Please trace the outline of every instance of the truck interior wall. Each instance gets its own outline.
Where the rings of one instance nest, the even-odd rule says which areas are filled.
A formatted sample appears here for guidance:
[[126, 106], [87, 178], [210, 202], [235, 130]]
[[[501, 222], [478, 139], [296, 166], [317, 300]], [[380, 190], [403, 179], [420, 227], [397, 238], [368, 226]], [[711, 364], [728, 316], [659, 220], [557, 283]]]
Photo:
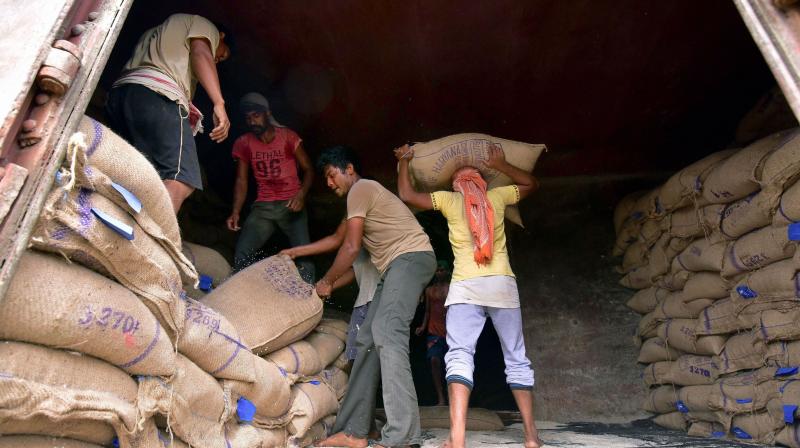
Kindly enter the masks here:
[[[175, 12], [193, 12], [225, 23], [236, 34], [237, 54], [218, 68], [233, 128], [227, 141], [217, 146], [201, 135], [196, 140], [207, 187], [187, 200], [180, 216], [185, 239], [213, 247], [230, 258], [237, 235], [223, 228], [229, 213], [234, 167], [230, 154], [233, 139], [245, 131], [235, 108], [240, 94], [256, 89], [267, 95], [279, 120], [300, 133], [312, 158], [330, 144], [352, 144], [365, 161], [366, 174], [389, 186], [395, 184], [395, 164], [390, 149], [407, 141], [422, 141], [458, 132], [480, 132], [550, 146], [534, 173], [542, 178], [542, 188], [520, 208], [527, 227], [508, 231], [512, 265], [519, 280], [527, 348], [537, 373], [537, 418], [558, 421], [625, 421], [643, 415], [638, 409], [643, 393], [632, 337], [639, 317], [623, 305], [631, 293], [618, 285], [609, 243], [614, 240], [612, 207], [628, 192], [655, 187], [672, 172], [707, 154], [767, 132], [777, 121], [757, 114], [750, 134], [737, 127], [743, 116], [774, 88], [774, 81], [731, 1], [630, 2], [625, 7], [588, 1], [568, 2], [409, 2], [378, 5], [367, 0], [299, 5], [291, 0], [268, 2], [136, 1], [88, 113], [102, 119], [103, 92], [109, 88], [141, 32]], [[479, 355], [475, 404], [498, 409], [513, 409], [511, 397], [503, 385], [502, 358]], [[311, 239], [331, 233], [343, 215], [343, 205], [318, 180], [309, 201]], [[432, 388], [426, 372], [421, 340], [411, 352], [421, 404], [431, 404]], [[423, 214], [420, 219], [441, 250], [447, 251], [446, 231], [441, 220]], [[348, 288], [336, 295], [330, 307], [346, 311], [354, 292]], [[481, 347], [500, 350], [488, 330]], [[202, 111], [211, 109], [203, 92], [195, 98]], [[326, 269], [332, 258], [319, 256], [317, 270]], [[266, 248], [276, 249], [285, 243], [277, 236]], [[776, 114], [790, 125], [797, 123], [783, 112]]]

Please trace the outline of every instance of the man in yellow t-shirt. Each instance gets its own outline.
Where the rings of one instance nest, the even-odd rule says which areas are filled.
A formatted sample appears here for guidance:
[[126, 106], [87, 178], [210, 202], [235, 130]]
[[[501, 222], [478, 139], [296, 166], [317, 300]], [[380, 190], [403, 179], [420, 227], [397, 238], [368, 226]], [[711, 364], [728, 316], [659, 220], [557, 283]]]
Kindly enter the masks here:
[[522, 416], [526, 448], [537, 448], [541, 445], [534, 419], [533, 394], [534, 376], [530, 361], [526, 357], [517, 284], [509, 263], [504, 226], [504, 212], [507, 205], [514, 204], [538, 188], [538, 182], [531, 174], [509, 164], [500, 146], [490, 146], [488, 159], [484, 163], [486, 169], [496, 170], [508, 176], [516, 184], [487, 190], [485, 181], [475, 167], [463, 167], [455, 172], [452, 179], [454, 191], [438, 191], [430, 194], [415, 191], [411, 183], [409, 164], [414, 151], [406, 145], [395, 150], [395, 155], [399, 161], [398, 188], [400, 198], [408, 204], [423, 210], [439, 210], [447, 220], [450, 240], [454, 255], [454, 269], [446, 301], [446, 340], [449, 347], [445, 360], [450, 406], [451, 429], [448, 444], [451, 448], [463, 448], [465, 444], [465, 428], [469, 397], [473, 385], [474, 357], [476, 344], [488, 316], [491, 320], [500, 340], [506, 366], [506, 378]]

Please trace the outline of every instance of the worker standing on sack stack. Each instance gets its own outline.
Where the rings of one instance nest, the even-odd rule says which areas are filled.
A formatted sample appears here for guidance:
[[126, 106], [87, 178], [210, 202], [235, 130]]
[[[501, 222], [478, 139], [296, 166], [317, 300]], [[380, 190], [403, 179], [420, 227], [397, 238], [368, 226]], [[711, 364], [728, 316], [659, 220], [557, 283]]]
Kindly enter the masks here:
[[227, 138], [230, 126], [215, 64], [230, 58], [230, 48], [226, 42], [231, 36], [203, 17], [189, 14], [174, 14], [161, 24], [145, 32], [138, 41], [133, 55], [125, 65], [121, 76], [113, 85], [106, 105], [112, 129], [130, 142], [151, 162], [163, 181], [169, 194], [176, 214], [184, 201], [195, 189], [203, 188], [194, 135], [203, 131], [203, 115], [191, 102], [198, 82], [202, 85], [213, 104], [213, 128], [209, 137], [218, 144]]
[[446, 373], [450, 403], [450, 435], [446, 445], [451, 448], [464, 448], [467, 413], [470, 393], [473, 387], [474, 355], [477, 342], [487, 318], [490, 318], [499, 338], [504, 355], [506, 379], [522, 416], [526, 448], [537, 448], [541, 446], [534, 418], [533, 388], [534, 377], [530, 362], [526, 355], [517, 283], [509, 263], [504, 226], [504, 212], [507, 205], [515, 204], [538, 188], [538, 181], [529, 173], [509, 164], [502, 149], [497, 145], [490, 146], [484, 168], [497, 171], [509, 177], [516, 184], [487, 190], [487, 183], [476, 168], [467, 166], [456, 170], [451, 179], [454, 191], [418, 192], [412, 187], [409, 163], [413, 156], [413, 149], [405, 145], [395, 150], [395, 156], [399, 162], [398, 185], [399, 196], [406, 203], [422, 210], [439, 210], [447, 220], [450, 240], [455, 258], [452, 278], [445, 305], [447, 309], [446, 322], [448, 351], [445, 357]]
[[329, 296], [333, 285], [353, 264], [363, 244], [382, 276], [356, 341], [358, 353], [350, 375], [347, 392], [341, 405], [330, 437], [318, 442], [316, 446], [364, 448], [368, 445], [367, 436], [374, 418], [375, 402], [379, 381], [383, 388], [383, 401], [387, 419], [376, 447], [399, 447], [417, 445], [422, 442], [417, 397], [412, 378], [409, 357], [410, 325], [415, 313], [419, 296], [434, 273], [436, 260], [428, 237], [407, 206], [378, 182], [361, 178], [356, 157], [351, 149], [339, 146], [327, 149], [321, 155], [316, 165], [324, 175], [327, 184], [338, 196], [347, 198], [347, 220], [344, 240], [330, 269], [316, 284], [316, 291], [321, 298]]
[[[235, 249], [234, 260], [234, 272], [238, 271], [255, 262], [257, 253], [278, 227], [286, 235], [292, 247], [310, 244], [305, 198], [313, 182], [314, 176], [312, 164], [302, 145], [302, 140], [294, 131], [279, 124], [273, 116], [267, 99], [259, 93], [249, 92], [240, 99], [240, 108], [249, 131], [238, 138], [234, 144], [232, 155], [237, 161], [232, 212], [227, 221], [228, 229], [235, 231], [241, 230]], [[247, 195], [249, 176], [251, 168], [257, 187], [257, 197], [245, 222], [240, 228], [240, 213]], [[304, 257], [297, 261], [301, 277], [306, 281], [313, 284], [315, 273], [314, 264]], [[302, 182], [298, 173], [298, 165], [302, 173]]]

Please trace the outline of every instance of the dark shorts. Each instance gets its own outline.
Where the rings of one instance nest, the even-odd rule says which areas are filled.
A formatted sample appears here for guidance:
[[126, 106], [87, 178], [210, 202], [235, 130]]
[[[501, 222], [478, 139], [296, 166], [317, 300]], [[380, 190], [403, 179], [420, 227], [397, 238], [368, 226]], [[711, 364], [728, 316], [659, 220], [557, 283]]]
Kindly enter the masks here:
[[427, 360], [434, 358], [444, 359], [444, 357], [448, 349], [446, 342], [446, 338], [444, 337], [432, 335], [428, 335], [426, 339], [427, 346], [426, 357]]
[[163, 180], [176, 180], [202, 191], [200, 167], [195, 143], [187, 113], [175, 102], [143, 86], [136, 84], [126, 84], [110, 90], [106, 107], [112, 129], [129, 142], [150, 161]]

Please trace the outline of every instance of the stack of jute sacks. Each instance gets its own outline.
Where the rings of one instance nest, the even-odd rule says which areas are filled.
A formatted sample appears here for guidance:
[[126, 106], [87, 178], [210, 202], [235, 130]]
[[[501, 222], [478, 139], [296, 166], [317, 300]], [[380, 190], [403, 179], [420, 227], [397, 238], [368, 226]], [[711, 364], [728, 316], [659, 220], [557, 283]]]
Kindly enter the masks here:
[[629, 195], [617, 207], [614, 218], [617, 234], [614, 255], [623, 255], [621, 285], [637, 290], [627, 305], [642, 315], [636, 337], [641, 349], [638, 361], [646, 365], [642, 378], [650, 390], [643, 409], [658, 414], [654, 422], [667, 427], [686, 430], [692, 435], [728, 438], [753, 442], [800, 447], [800, 381], [800, 331], [800, 251], [796, 251], [800, 230], [800, 132], [794, 128], [766, 137], [744, 148], [715, 153], [679, 171], [656, 190]]
[[31, 237], [31, 248], [22, 255], [0, 310], [0, 446], [44, 446], [197, 447], [222, 448], [302, 446], [324, 435], [347, 385], [347, 363], [342, 356], [347, 324], [342, 321], [322, 320], [322, 303], [288, 258], [272, 256], [222, 281], [199, 302], [187, 296], [183, 286], [197, 287], [197, 273], [193, 261], [185, 255], [169, 197], [153, 167], [128, 144], [95, 121], [85, 118], [70, 142], [68, 154]]

